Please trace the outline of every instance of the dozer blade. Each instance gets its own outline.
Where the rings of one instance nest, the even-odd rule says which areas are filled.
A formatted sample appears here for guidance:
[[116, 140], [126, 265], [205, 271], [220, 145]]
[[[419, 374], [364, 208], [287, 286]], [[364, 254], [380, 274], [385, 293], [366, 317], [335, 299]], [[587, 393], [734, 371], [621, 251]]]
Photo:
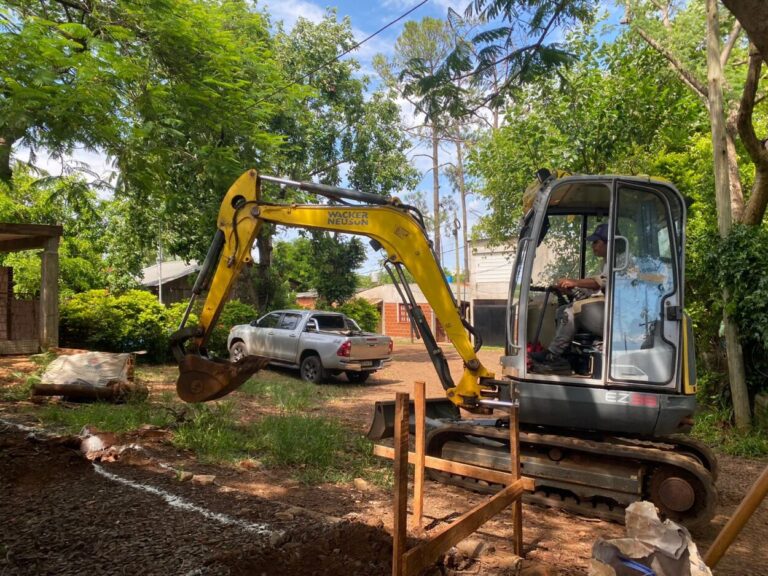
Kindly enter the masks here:
[[222, 397], [238, 388], [253, 374], [266, 366], [270, 360], [259, 356], [247, 356], [234, 363], [220, 359], [212, 360], [193, 354], [185, 355], [179, 365], [180, 373], [177, 382], [177, 394], [184, 401], [190, 403], [206, 402]]
[[[373, 442], [394, 436], [395, 408], [395, 401], [376, 401], [373, 418], [367, 437]], [[459, 410], [450, 400], [443, 398], [426, 399], [426, 419], [445, 420], [457, 420], [461, 417]], [[415, 417], [414, 402], [411, 400], [409, 408], [409, 427], [413, 433], [415, 427]]]

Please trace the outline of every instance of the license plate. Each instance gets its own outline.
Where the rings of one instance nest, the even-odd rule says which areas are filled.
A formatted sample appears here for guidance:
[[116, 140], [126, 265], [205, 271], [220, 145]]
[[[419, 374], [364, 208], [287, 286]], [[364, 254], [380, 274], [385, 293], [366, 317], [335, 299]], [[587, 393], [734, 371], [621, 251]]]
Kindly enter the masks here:
[[361, 366], [364, 367], [369, 367], [373, 365], [373, 362], [371, 361], [363, 361], [362, 363], [361, 361]]

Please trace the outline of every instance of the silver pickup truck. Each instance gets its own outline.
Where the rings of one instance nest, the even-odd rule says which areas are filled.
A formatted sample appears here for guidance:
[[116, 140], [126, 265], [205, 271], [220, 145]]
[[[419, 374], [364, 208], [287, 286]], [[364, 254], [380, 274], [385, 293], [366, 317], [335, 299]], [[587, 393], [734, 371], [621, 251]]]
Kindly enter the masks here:
[[233, 326], [229, 333], [227, 345], [232, 362], [248, 355], [257, 355], [270, 358], [272, 364], [299, 368], [302, 379], [314, 383], [321, 383], [331, 375], [337, 375], [344, 372], [350, 382], [359, 383], [365, 382], [370, 375], [390, 361], [393, 346], [392, 339], [386, 336], [363, 332], [354, 320], [340, 313], [308, 310], [283, 310], [271, 312], [249, 324]]

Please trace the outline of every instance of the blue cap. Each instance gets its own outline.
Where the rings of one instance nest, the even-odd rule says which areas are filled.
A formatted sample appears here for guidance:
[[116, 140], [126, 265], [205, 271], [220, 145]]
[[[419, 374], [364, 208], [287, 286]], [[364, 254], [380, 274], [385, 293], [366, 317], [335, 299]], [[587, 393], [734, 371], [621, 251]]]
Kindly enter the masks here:
[[594, 232], [585, 239], [589, 242], [593, 242], [597, 240], [601, 240], [607, 243], [608, 239], [608, 223], [600, 223], [596, 228]]

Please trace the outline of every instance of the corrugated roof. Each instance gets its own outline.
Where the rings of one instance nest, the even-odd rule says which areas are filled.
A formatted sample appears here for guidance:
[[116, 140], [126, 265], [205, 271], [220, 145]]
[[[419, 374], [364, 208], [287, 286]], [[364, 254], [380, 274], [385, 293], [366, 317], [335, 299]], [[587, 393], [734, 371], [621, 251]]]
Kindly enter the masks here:
[[188, 263], [181, 260], [174, 260], [165, 262], [144, 268], [142, 271], [141, 285], [149, 287], [159, 285], [160, 275], [162, 273], [162, 283], [167, 283], [172, 281], [195, 273], [199, 271], [200, 267], [197, 261], [193, 260]]

